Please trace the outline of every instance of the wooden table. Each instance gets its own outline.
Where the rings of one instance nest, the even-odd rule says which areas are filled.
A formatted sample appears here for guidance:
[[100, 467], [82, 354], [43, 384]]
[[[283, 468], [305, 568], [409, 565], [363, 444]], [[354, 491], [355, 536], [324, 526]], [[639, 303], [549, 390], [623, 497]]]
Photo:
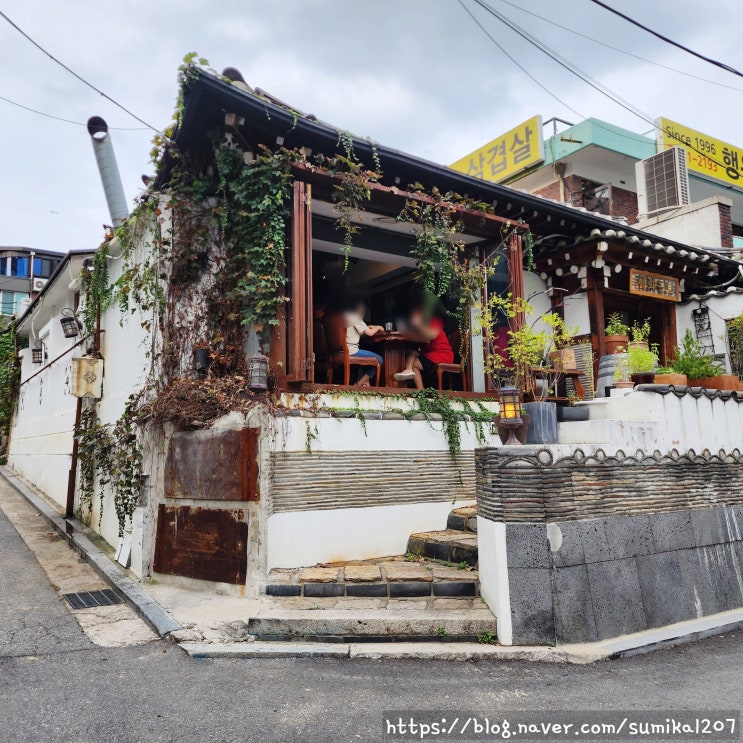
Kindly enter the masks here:
[[396, 331], [389, 332], [385, 331], [378, 333], [371, 337], [372, 342], [378, 345], [377, 351], [383, 358], [384, 362], [382, 370], [384, 382], [384, 386], [396, 388], [401, 387], [407, 387], [407, 382], [399, 382], [394, 379], [394, 374], [404, 370], [407, 352], [407, 345], [412, 342], [409, 336], [402, 332]]
[[[533, 377], [536, 378], [552, 375], [559, 378], [558, 381], [569, 378], [572, 380], [576, 395], [581, 400], [585, 399], [585, 389], [580, 377], [584, 376], [584, 372], [577, 369], [562, 369], [539, 367], [532, 367], [531, 372]], [[554, 395], [551, 399], [555, 399]]]

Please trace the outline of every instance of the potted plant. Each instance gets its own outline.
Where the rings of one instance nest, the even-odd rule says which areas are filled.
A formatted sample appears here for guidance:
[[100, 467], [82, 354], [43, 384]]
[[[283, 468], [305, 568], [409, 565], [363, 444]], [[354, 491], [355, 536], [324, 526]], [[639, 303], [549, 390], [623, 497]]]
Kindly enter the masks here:
[[612, 355], [624, 351], [628, 345], [629, 339], [629, 329], [627, 325], [622, 322], [620, 313], [616, 312], [611, 314], [608, 322], [605, 327], [605, 346], [607, 355]]
[[634, 385], [630, 378], [629, 362], [627, 354], [623, 354], [622, 358], [618, 359], [615, 365], [614, 372], [614, 387], [620, 389], [632, 389]]
[[631, 327], [630, 332], [630, 337], [629, 348], [649, 349], [649, 338], [651, 330], [650, 320], [647, 317], [642, 323], [635, 321]]
[[714, 378], [720, 375], [721, 371], [711, 355], [705, 354], [702, 346], [693, 336], [688, 328], [678, 349], [673, 365], [675, 373], [686, 375], [689, 386], [697, 386], [708, 387], [714, 383]]
[[686, 386], [688, 382], [686, 374], [680, 373], [676, 373], [674, 365], [659, 367], [654, 376], [654, 384], [663, 384], [677, 386]]
[[658, 361], [658, 347], [656, 343], [649, 347], [644, 347], [639, 344], [630, 344], [627, 354], [627, 361], [631, 378], [634, 384], [652, 384], [655, 376], [654, 371], [657, 367]]
[[588, 420], [590, 412], [588, 406], [576, 406], [576, 403], [582, 400], [575, 392], [568, 393], [569, 406], [561, 406], [557, 408], [557, 422], [583, 421]]
[[549, 354], [549, 358], [551, 363], [554, 368], [563, 370], [570, 369], [576, 369], [577, 365], [575, 353], [572, 349], [568, 348], [578, 331], [578, 327], [568, 327], [563, 319], [558, 313], [552, 312], [543, 316], [543, 320], [550, 329], [548, 335], [553, 349]]

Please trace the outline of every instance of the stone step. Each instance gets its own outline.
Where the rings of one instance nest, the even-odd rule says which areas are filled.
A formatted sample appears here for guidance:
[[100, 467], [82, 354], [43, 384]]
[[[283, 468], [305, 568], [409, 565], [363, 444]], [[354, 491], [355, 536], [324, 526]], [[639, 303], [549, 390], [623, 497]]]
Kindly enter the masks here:
[[463, 610], [417, 610], [395, 611], [379, 609], [366, 609], [344, 610], [340, 609], [310, 610], [273, 609], [260, 611], [249, 619], [248, 630], [251, 636], [264, 641], [288, 641], [297, 640], [331, 642], [365, 642], [406, 640], [451, 642], [480, 640], [484, 642], [493, 642], [496, 634], [496, 619], [483, 603], [482, 608]]
[[467, 506], [454, 509], [450, 512], [447, 521], [447, 529], [477, 533], [477, 506]]
[[464, 564], [475, 567], [478, 561], [477, 534], [453, 529], [446, 529], [440, 531], [424, 532], [411, 535], [408, 542], [408, 553], [455, 564]]
[[479, 582], [477, 571], [420, 560], [408, 560], [404, 556], [376, 562], [311, 567], [301, 569], [273, 570], [269, 573], [265, 591], [267, 596], [287, 598], [320, 599], [376, 599], [380, 600], [414, 598], [472, 598], [479, 595]]

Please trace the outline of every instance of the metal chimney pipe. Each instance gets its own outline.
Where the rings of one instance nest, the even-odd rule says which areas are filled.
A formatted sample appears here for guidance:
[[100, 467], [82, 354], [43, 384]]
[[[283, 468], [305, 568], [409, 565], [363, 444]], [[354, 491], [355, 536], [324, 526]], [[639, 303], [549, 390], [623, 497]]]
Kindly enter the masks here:
[[116, 229], [129, 215], [125, 196], [107, 123], [102, 117], [94, 116], [87, 121], [87, 130], [90, 135], [112, 223]]

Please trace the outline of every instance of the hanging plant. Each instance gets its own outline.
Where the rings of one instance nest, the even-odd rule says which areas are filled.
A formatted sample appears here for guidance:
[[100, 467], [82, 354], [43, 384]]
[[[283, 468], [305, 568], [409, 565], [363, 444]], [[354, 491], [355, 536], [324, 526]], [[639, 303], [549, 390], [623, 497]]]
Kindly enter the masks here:
[[83, 268], [81, 274], [81, 289], [82, 303], [81, 314], [86, 335], [90, 335], [95, 331], [98, 315], [110, 306], [113, 296], [113, 290], [109, 280], [109, 273], [107, 260], [108, 256], [108, 243], [111, 236], [110, 234], [93, 256], [91, 263]]

